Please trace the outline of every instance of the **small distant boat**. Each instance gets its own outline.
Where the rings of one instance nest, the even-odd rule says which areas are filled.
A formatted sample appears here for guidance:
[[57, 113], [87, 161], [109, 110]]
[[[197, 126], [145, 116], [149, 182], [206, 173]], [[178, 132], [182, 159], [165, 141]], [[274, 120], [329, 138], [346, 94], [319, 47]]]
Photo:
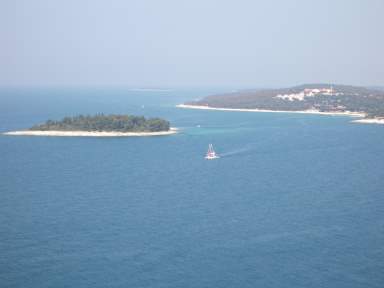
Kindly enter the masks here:
[[209, 144], [208, 150], [206, 155], [205, 158], [205, 159], [210, 160], [216, 159], [220, 157], [216, 154], [216, 153], [213, 148], [213, 145], [211, 144]]

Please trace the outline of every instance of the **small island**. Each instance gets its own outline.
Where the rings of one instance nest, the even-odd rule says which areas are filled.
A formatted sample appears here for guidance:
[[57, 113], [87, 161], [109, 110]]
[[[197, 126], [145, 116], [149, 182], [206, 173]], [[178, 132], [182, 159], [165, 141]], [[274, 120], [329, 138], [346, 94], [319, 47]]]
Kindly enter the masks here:
[[123, 115], [110, 115], [98, 114], [93, 116], [87, 115], [82, 115], [71, 117], [66, 117], [59, 121], [49, 120], [44, 123], [33, 126], [27, 130], [7, 132], [3, 134], [10, 135], [43, 136], [97, 136], [106, 137], [110, 136], [114, 137], [121, 136], [157, 136], [174, 134], [178, 130], [175, 128], [171, 128], [169, 121], [159, 118], [151, 118], [147, 119], [143, 116]]

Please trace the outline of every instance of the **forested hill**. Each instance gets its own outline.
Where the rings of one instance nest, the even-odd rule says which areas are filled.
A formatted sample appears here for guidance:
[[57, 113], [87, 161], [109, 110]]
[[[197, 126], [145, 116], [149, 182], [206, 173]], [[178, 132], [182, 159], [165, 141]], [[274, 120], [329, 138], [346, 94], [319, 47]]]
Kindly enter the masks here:
[[362, 87], [342, 85], [322, 84], [307, 84], [289, 88], [277, 89], [248, 90], [225, 94], [208, 96], [198, 101], [190, 102], [185, 104], [223, 108], [263, 109], [274, 110], [294, 111], [309, 110], [316, 110], [324, 112], [343, 112], [347, 111], [356, 112], [363, 112], [367, 114], [367, 117], [384, 117], [384, 91], [379, 89], [374, 89]]
[[59, 121], [49, 120], [42, 124], [31, 127], [30, 130], [50, 131], [96, 131], [119, 132], [151, 132], [168, 131], [170, 128], [170, 123], [164, 119], [154, 118], [147, 119], [143, 116], [121, 115], [109, 115], [99, 114], [94, 116], [85, 115], [81, 115], [73, 117], [66, 117]]

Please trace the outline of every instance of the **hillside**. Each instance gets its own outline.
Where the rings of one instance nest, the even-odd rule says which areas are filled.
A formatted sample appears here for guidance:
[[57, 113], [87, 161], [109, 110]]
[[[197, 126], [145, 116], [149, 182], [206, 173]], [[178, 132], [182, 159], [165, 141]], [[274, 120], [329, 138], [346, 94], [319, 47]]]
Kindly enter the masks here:
[[384, 117], [384, 90], [361, 87], [343, 85], [321, 84], [306, 84], [289, 88], [275, 89], [247, 90], [224, 94], [209, 96], [197, 101], [185, 103], [187, 105], [206, 106], [214, 108], [254, 109], [278, 110], [287, 111], [295, 111], [314, 110], [322, 112], [361, 112], [365, 113], [367, 118], [379, 118]]

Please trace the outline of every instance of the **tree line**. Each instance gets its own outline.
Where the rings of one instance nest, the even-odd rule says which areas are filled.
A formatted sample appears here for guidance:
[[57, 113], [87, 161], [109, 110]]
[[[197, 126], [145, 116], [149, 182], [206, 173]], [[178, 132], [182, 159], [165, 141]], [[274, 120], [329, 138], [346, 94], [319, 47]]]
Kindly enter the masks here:
[[98, 114], [93, 116], [89, 115], [80, 115], [72, 117], [66, 117], [59, 121], [49, 120], [42, 124], [36, 125], [30, 128], [30, 130], [53, 131], [95, 131], [138, 132], [152, 132], [167, 131], [170, 129], [170, 125], [169, 121], [159, 118], [150, 118], [148, 119], [143, 116], [123, 115], [110, 115]]

